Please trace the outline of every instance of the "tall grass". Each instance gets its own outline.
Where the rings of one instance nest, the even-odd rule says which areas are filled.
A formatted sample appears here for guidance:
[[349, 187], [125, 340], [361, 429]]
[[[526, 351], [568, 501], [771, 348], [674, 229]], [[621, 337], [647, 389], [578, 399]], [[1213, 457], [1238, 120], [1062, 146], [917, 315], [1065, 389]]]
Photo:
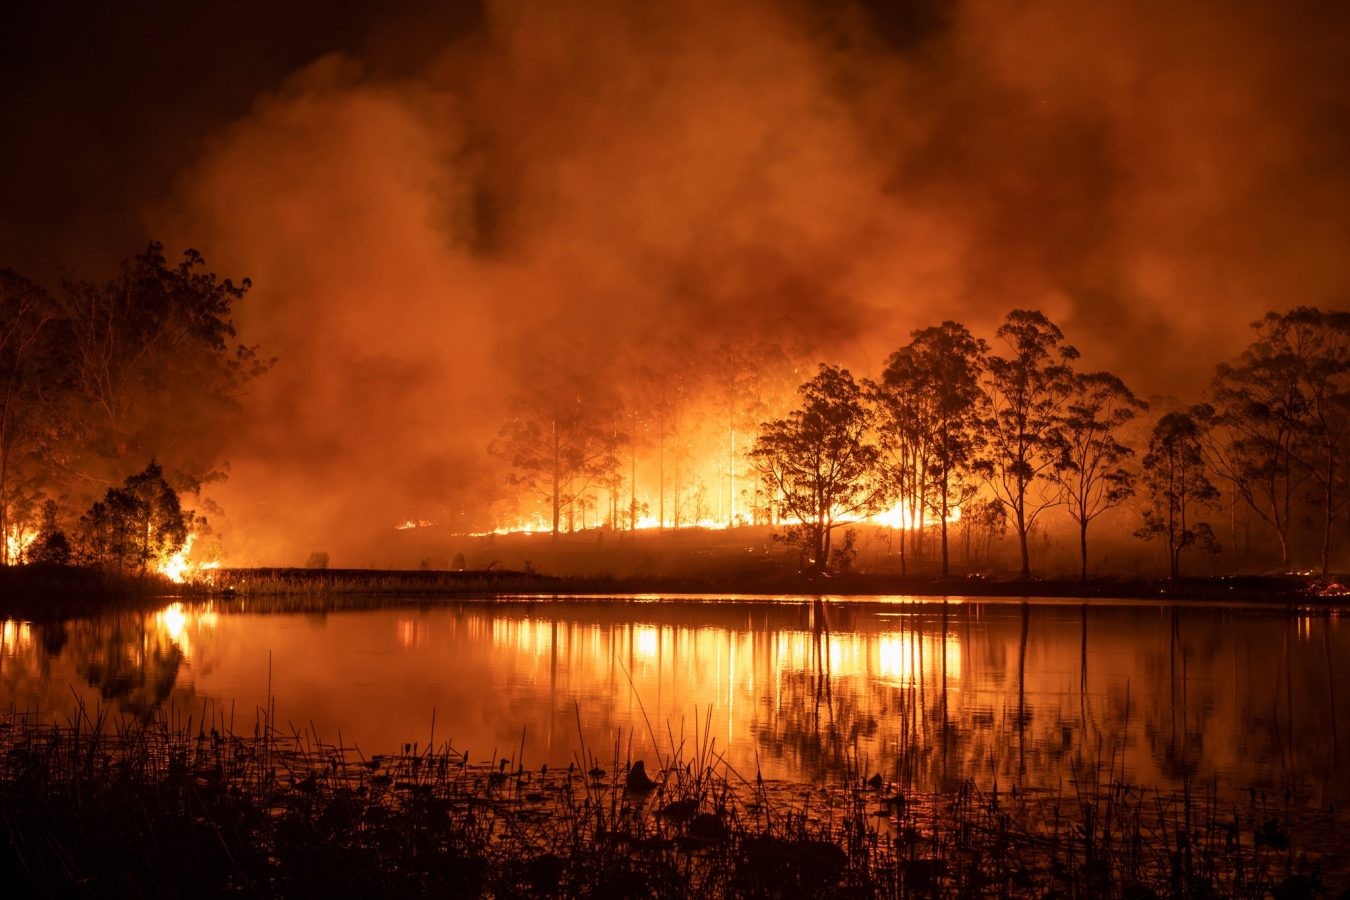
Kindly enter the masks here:
[[770, 781], [727, 765], [706, 720], [667, 726], [649, 790], [630, 787], [632, 736], [618, 732], [607, 747], [578, 746], [567, 770], [528, 763], [521, 747], [493, 760], [472, 760], [449, 741], [408, 742], [395, 754], [366, 757], [354, 748], [324, 742], [312, 729], [278, 728], [270, 708], [255, 710], [252, 725], [236, 730], [233, 713], [207, 705], [196, 711], [169, 710], [147, 723], [84, 709], [60, 726], [14, 710], [0, 720], [0, 881], [20, 895], [83, 896], [459, 896], [850, 897], [973, 896], [1211, 897], [1322, 896], [1346, 880], [1346, 848], [1331, 816], [1297, 812], [1285, 798], [1252, 797], [1242, 809], [1223, 802], [1214, 786], [1188, 784], [1175, 796], [1124, 784], [1113, 756], [1095, 760], [1067, 791], [979, 790], [969, 781], [946, 793], [927, 793], [867, 775], [867, 761], [854, 757], [844, 780], [824, 787]]

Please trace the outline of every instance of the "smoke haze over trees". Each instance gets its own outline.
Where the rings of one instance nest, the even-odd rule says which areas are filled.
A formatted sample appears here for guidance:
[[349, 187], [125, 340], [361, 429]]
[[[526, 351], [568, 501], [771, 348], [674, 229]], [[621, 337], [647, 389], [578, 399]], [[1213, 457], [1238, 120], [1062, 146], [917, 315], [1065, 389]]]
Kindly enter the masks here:
[[[796, 388], [823, 361], [869, 374], [915, 330], [949, 319], [989, 337], [1010, 308], [1041, 310], [1070, 336], [1089, 368], [1114, 373], [1140, 395], [1199, 399], [1216, 362], [1233, 358], [1251, 341], [1246, 326], [1273, 308], [1345, 308], [1350, 246], [1350, 30], [1334, 8], [1312, 4], [1147, 3], [1129, 8], [1077, 3], [780, 2], [640, 4], [603, 0], [564, 4], [506, 1], [462, 4], [399, 3], [360, 12], [248, 3], [155, 17], [155, 27], [124, 11], [95, 12], [74, 22], [59, 10], [25, 10], [12, 24], [0, 112], [13, 127], [0, 170], [20, 173], [0, 193], [0, 263], [54, 286], [63, 267], [100, 281], [128, 249], [159, 236], [170, 252], [196, 245], [223, 271], [248, 273], [258, 283], [235, 317], [244, 340], [283, 360], [249, 397], [251, 416], [231, 430], [231, 479], [211, 488], [228, 515], [230, 557], [238, 563], [292, 563], [322, 545], [341, 563], [383, 563], [378, 537], [409, 518], [463, 532], [496, 526], [523, 512], [504, 457], [484, 452], [538, 379], [580, 371], [636, 410], [637, 362], [668, 392], [609, 429], [628, 440], [622, 506], [690, 520], [764, 516], [747, 457], [756, 425], [788, 415]], [[758, 396], [721, 397], [727, 347], [778, 346], [784, 359]], [[1336, 483], [1297, 461], [1290, 471], [1302, 494]], [[148, 453], [109, 482], [146, 465]]]
[[273, 361], [259, 357], [255, 347], [237, 343], [231, 314], [250, 286], [206, 272], [203, 255], [189, 249], [177, 265], [168, 262], [159, 244], [153, 244], [126, 261], [115, 277], [103, 283], [70, 277], [51, 293], [13, 271], [0, 270], [0, 564], [69, 559], [68, 531], [76, 534], [76, 559], [134, 573], [184, 547], [195, 518], [180, 508], [179, 491], [197, 494], [205, 507], [215, 509], [202, 491], [225, 478], [231, 439], [244, 411], [241, 400], [253, 381], [269, 369]]

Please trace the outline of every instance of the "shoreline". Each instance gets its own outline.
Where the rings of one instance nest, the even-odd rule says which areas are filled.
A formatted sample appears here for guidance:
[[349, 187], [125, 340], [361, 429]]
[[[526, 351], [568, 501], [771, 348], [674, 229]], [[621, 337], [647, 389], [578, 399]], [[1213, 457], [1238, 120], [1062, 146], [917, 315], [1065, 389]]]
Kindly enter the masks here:
[[1343, 577], [1333, 576], [1328, 585], [1313, 576], [1205, 576], [1175, 580], [1106, 578], [1088, 580], [910, 576], [859, 574], [837, 577], [787, 575], [772, 577], [666, 577], [558, 576], [511, 570], [408, 570], [264, 568], [215, 570], [211, 582], [176, 584], [155, 575], [117, 575], [81, 567], [0, 567], [0, 615], [49, 619], [119, 608], [140, 608], [161, 602], [227, 599], [334, 602], [340, 598], [435, 599], [521, 601], [630, 599], [684, 601], [726, 599], [804, 601], [811, 598], [884, 602], [907, 597], [920, 601], [1009, 602], [1097, 601], [1116, 602], [1198, 602], [1210, 604], [1338, 610], [1350, 603]]

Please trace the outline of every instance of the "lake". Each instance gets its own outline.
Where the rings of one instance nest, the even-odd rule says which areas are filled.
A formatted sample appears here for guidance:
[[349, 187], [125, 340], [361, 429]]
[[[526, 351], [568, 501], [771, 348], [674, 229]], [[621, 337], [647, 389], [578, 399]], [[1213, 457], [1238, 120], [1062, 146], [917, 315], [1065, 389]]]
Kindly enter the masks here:
[[745, 777], [815, 782], [863, 772], [930, 790], [962, 784], [1072, 791], [1076, 781], [1117, 779], [1169, 792], [1190, 783], [1236, 795], [1257, 791], [1350, 811], [1350, 773], [1345, 746], [1350, 715], [1350, 623], [1325, 611], [1154, 603], [934, 601], [876, 598], [571, 599], [387, 602], [317, 614], [256, 611], [236, 600], [224, 606], [172, 604], [148, 614], [119, 612], [56, 623], [4, 622], [0, 634], [0, 704], [66, 722], [81, 701], [85, 708], [249, 733], [269, 710], [279, 728], [370, 755], [447, 742], [479, 763], [506, 758], [527, 768], [581, 761], [645, 758], [652, 769], [663, 759], [714, 752]]

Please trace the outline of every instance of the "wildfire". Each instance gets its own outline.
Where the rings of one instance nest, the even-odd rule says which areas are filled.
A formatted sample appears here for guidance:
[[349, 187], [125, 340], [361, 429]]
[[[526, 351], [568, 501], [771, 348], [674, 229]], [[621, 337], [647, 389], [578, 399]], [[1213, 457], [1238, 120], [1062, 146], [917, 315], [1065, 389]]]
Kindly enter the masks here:
[[489, 531], [470, 533], [474, 537], [483, 537], [493, 535], [522, 534], [546, 533], [551, 531], [551, 525], [541, 518], [522, 520], [511, 524], [499, 526]]
[[[875, 515], [866, 520], [888, 528], [906, 530], [910, 529], [914, 521], [911, 511], [905, 503], [899, 501], [891, 508]], [[948, 524], [959, 521], [961, 515], [959, 506], [953, 506], [950, 510], [947, 517]], [[938, 525], [940, 520], [930, 512], [925, 512], [922, 521], [923, 526]]]
[[27, 528], [22, 525], [12, 525], [5, 536], [5, 540], [7, 553], [6, 557], [12, 564], [24, 561], [28, 549], [37, 538], [38, 534], [37, 529]]
[[[734, 526], [729, 523], [706, 518], [695, 521], [681, 521], [678, 525], [668, 519], [663, 523], [653, 516], [644, 516], [637, 519], [635, 530], [682, 529], [724, 530]], [[541, 519], [522, 520], [487, 531], [470, 533], [470, 537], [483, 537], [495, 535], [550, 533], [552, 529], [549, 523]], [[605, 526], [597, 525], [589, 525], [584, 529], [576, 529], [580, 531], [590, 531]], [[566, 531], [565, 524], [559, 531]], [[629, 530], [623, 527], [618, 530]], [[747, 524], [742, 521], [737, 524]]]
[[[835, 521], [873, 524], [890, 529], [909, 530], [914, 527], [914, 519], [905, 503], [898, 503], [890, 508], [869, 517], [849, 516], [838, 516]], [[670, 529], [689, 529], [722, 530], [750, 524], [740, 518], [735, 524], [706, 518], [695, 521], [681, 521], [678, 525], [669, 519], [663, 523], [654, 516], [643, 516], [635, 523], [635, 530]], [[551, 533], [551, 525], [541, 518], [521, 520], [501, 526], [489, 531], [470, 533], [474, 537], [483, 537], [493, 535]], [[939, 525], [939, 519], [928, 511], [922, 518], [922, 527]], [[961, 509], [955, 506], [949, 511], [947, 519], [949, 524], [961, 520]], [[414, 523], [409, 522], [397, 527], [401, 530], [417, 527], [425, 527], [426, 523]], [[787, 525], [798, 524], [789, 519], [782, 519], [776, 524]], [[587, 531], [602, 526], [588, 526]]]
[[178, 551], [160, 562], [156, 570], [176, 584], [181, 584], [203, 580], [209, 580], [211, 576], [206, 574], [220, 567], [219, 561], [195, 562], [190, 557], [196, 538], [195, 534], [190, 533], [182, 548]]
[[404, 522], [395, 526], [396, 530], [409, 530], [434, 526], [437, 523], [424, 519], [415, 519], [409, 518]]

